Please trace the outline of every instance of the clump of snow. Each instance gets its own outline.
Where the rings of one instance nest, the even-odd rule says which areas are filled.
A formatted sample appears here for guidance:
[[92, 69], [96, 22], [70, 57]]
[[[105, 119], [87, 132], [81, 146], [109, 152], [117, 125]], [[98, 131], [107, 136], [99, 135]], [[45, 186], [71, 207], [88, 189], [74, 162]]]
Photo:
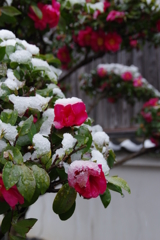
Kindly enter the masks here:
[[8, 39], [8, 40], [1, 42], [0, 45], [1, 47], [6, 46], [10, 46], [8, 45], [15, 46], [16, 44], [16, 40], [14, 39]]
[[48, 76], [51, 81], [53, 81], [53, 80], [57, 82], [57, 75], [52, 71], [46, 71], [46, 75]]
[[25, 83], [26, 82], [22, 82], [17, 79], [14, 74], [12, 69], [8, 69], [7, 72], [7, 77], [9, 77], [5, 80], [4, 84], [10, 89], [13, 90], [17, 90], [23, 87]]
[[58, 97], [65, 98], [65, 96], [61, 90], [62, 89], [56, 88], [54, 88], [53, 91], [53, 95], [57, 95]]
[[26, 152], [28, 153], [24, 154], [23, 159], [24, 163], [25, 162], [28, 160], [32, 159], [32, 156], [30, 152]]
[[1, 140], [0, 141], [0, 152], [1, 152], [7, 147], [7, 143], [5, 141]]
[[109, 173], [110, 168], [108, 166], [107, 162], [103, 156], [102, 153], [101, 153], [97, 150], [92, 150], [91, 154], [92, 156], [91, 161], [98, 163], [96, 164], [100, 164], [102, 165], [102, 169], [105, 175], [108, 175]]
[[37, 157], [40, 156], [42, 156], [49, 153], [50, 151], [50, 144], [49, 140], [41, 135], [42, 134], [36, 133], [38, 134], [35, 134], [32, 141], [36, 150]]
[[72, 134], [66, 133], [64, 134], [63, 135], [62, 145], [64, 150], [65, 151], [71, 149], [74, 147], [77, 141], [78, 140], [72, 137], [74, 136], [70, 135]]
[[155, 144], [150, 141], [152, 140], [146, 139], [144, 142], [144, 148], [151, 148], [157, 146]]
[[30, 52], [32, 55], [36, 55], [39, 54], [39, 50], [40, 51], [38, 47], [35, 45], [27, 43], [25, 40], [21, 40], [17, 38], [16, 41], [24, 46], [26, 50]]
[[83, 0], [65, 0], [68, 1], [73, 5], [78, 3], [79, 4], [83, 4], [87, 1]]
[[57, 156], [61, 161], [62, 159], [65, 155], [65, 150], [62, 148], [58, 148], [60, 149], [57, 149], [55, 153], [52, 157], [52, 164], [55, 160]]
[[17, 50], [13, 53], [11, 53], [9, 57], [12, 62], [16, 62], [20, 64], [25, 64], [31, 61], [32, 54], [28, 51], [26, 50]]
[[17, 134], [18, 136], [18, 130], [17, 132], [16, 126], [12, 126], [12, 125], [8, 123], [9, 124], [3, 123], [0, 119], [0, 135], [4, 134], [4, 138], [8, 140], [9, 141], [10, 141], [14, 142], [16, 138]]
[[86, 5], [89, 13], [90, 11], [90, 9], [95, 10], [99, 10], [100, 12], [104, 12], [104, 3], [102, 2], [98, 2], [96, 3], [87, 3]]
[[125, 148], [127, 150], [133, 152], [137, 152], [141, 150], [143, 146], [142, 144], [136, 145], [138, 144], [133, 143], [131, 140], [127, 139], [123, 141], [120, 145], [120, 146]]
[[50, 71], [50, 67], [48, 63], [47, 62], [37, 58], [32, 58], [32, 60], [31, 61], [34, 68], [39, 69], [45, 68], [46, 70]]
[[29, 97], [22, 97], [16, 96], [13, 94], [9, 96], [9, 100], [14, 104], [14, 109], [18, 111], [18, 113], [20, 116], [23, 115], [28, 108], [33, 109], [41, 111], [40, 112], [44, 110], [48, 104], [49, 100], [50, 102], [50, 97], [45, 98], [38, 94], [35, 95], [37, 96]]
[[6, 30], [2, 29], [1, 31], [0, 29], [0, 39], [4, 40], [11, 39], [15, 39], [16, 38], [14, 33], [8, 30]]
[[72, 162], [76, 160], [81, 160], [81, 157], [82, 153], [81, 152], [77, 152], [71, 155], [71, 160]]
[[59, 104], [65, 106], [69, 104], [73, 105], [74, 104], [79, 103], [77, 102], [82, 102], [82, 100], [78, 98], [74, 97], [70, 98], [68, 98], [60, 99], [56, 100], [55, 104]]
[[109, 136], [104, 132], [96, 132], [93, 136], [93, 140], [95, 144], [96, 145], [101, 148], [104, 146], [109, 144]]
[[109, 143], [109, 147], [115, 151], [117, 151], [121, 150], [121, 146], [113, 143], [110, 141]]
[[48, 136], [50, 134], [51, 128], [53, 124], [54, 118], [54, 110], [51, 108], [47, 109], [45, 112], [44, 111], [42, 116], [44, 119], [47, 118], [43, 123], [40, 129], [40, 132], [39, 133], [45, 136]]
[[50, 67], [51, 71], [53, 71], [59, 78], [60, 74], [61, 76], [62, 70], [54, 67], [55, 66], [50, 65]]

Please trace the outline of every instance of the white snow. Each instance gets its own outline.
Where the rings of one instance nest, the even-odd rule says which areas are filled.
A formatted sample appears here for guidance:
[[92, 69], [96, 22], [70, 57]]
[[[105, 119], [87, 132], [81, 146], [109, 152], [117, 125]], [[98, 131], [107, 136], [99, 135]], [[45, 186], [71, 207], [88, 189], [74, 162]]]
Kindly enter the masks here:
[[49, 100], [50, 102], [50, 97], [45, 98], [37, 94], [35, 95], [37, 96], [29, 97], [22, 97], [16, 96], [13, 94], [9, 96], [9, 100], [14, 104], [14, 109], [18, 111], [18, 113], [20, 116], [23, 115], [28, 108], [38, 110], [41, 112], [42, 111], [47, 107]]
[[146, 139], [144, 142], [144, 148], [151, 148], [157, 146], [155, 144], [150, 141], [152, 140]]
[[66, 0], [66, 3], [68, 1], [73, 5], [78, 3], [79, 4], [83, 4], [87, 1], [83, 0]]
[[17, 90], [23, 87], [25, 83], [26, 82], [22, 82], [20, 81], [15, 77], [12, 69], [8, 69], [7, 72], [7, 77], [9, 77], [5, 80], [4, 84], [10, 89], [13, 90]]
[[42, 156], [49, 153], [50, 151], [50, 144], [49, 140], [41, 135], [42, 134], [36, 133], [38, 134], [35, 134], [32, 141], [34, 145], [34, 147], [36, 150], [37, 157]]
[[29, 51], [32, 55], [36, 55], [40, 53], [38, 52], [40, 51], [38, 47], [35, 45], [27, 43], [25, 40], [21, 40], [17, 38], [16, 37], [16, 42], [17, 42], [23, 45], [27, 51]]
[[4, 149], [7, 147], [7, 143], [4, 141], [0, 139], [0, 154], [3, 150]]
[[4, 138], [10, 141], [14, 142], [17, 135], [18, 135], [18, 130], [17, 132], [16, 126], [12, 126], [12, 125], [8, 123], [9, 124], [3, 123], [0, 119], [0, 135], [4, 134]]
[[43, 123], [40, 129], [40, 132], [39, 133], [45, 136], [48, 136], [50, 134], [51, 128], [53, 124], [54, 118], [54, 109], [50, 108], [48, 109], [44, 112], [43, 113], [42, 117], [45, 118], [47, 118]]
[[132, 142], [131, 140], [127, 139], [123, 141], [120, 145], [120, 146], [125, 148], [127, 150], [132, 152], [136, 152], [141, 150], [143, 146], [143, 144], [140, 144], [138, 145]]
[[52, 163], [53, 163], [57, 156], [58, 156], [58, 157], [61, 161], [62, 159], [65, 155], [65, 150], [62, 148], [58, 148], [60, 149], [57, 149], [55, 153], [52, 157]]
[[15, 46], [16, 44], [16, 40], [14, 39], [8, 39], [8, 40], [1, 42], [0, 45], [1, 47], [6, 46], [10, 46], [8, 45]]
[[104, 146], [109, 144], [109, 136], [104, 132], [96, 132], [93, 136], [93, 140], [96, 145], [101, 148]]
[[28, 160], [32, 159], [32, 156], [30, 152], [26, 152], [28, 153], [24, 154], [23, 159], [24, 163], [25, 162]]
[[96, 3], [87, 3], [86, 5], [89, 13], [90, 11], [90, 9], [95, 10], [99, 10], [100, 12], [104, 12], [104, 3], [102, 2], [98, 2]]
[[72, 134], [66, 133], [64, 134], [63, 135], [62, 145], [64, 150], [65, 151], [71, 149], [74, 147], [77, 141], [78, 140], [72, 137], [74, 136], [70, 135]]
[[53, 95], [57, 95], [58, 97], [65, 98], [65, 96], [61, 90], [62, 89], [56, 88], [54, 88], [53, 91]]
[[70, 98], [68, 98], [60, 99], [56, 100], [55, 105], [58, 104], [65, 106], [69, 104], [73, 105], [74, 104], [80, 102], [82, 102], [82, 100], [78, 98], [74, 97]]
[[58, 77], [62, 74], [62, 70], [54, 67], [55, 66], [50, 65], [51, 72], [52, 70]]
[[16, 39], [15, 34], [8, 30], [3, 29], [1, 30], [0, 31], [0, 39], [4, 40], [11, 39], [15, 39], [15, 37]]
[[9, 57], [12, 62], [16, 62], [20, 64], [25, 64], [31, 61], [32, 54], [28, 51], [26, 50], [17, 50], [13, 53], [11, 53]]
[[96, 164], [100, 164], [102, 165], [102, 169], [105, 175], [109, 174], [110, 167], [109, 169], [107, 162], [103, 156], [102, 153], [101, 153], [97, 150], [92, 150], [91, 154], [92, 156], [91, 161], [98, 163]]
[[119, 145], [117, 145], [113, 143], [110, 141], [109, 143], [109, 147], [115, 151], [119, 151], [121, 148], [121, 146]]
[[50, 71], [50, 67], [48, 63], [47, 62], [37, 58], [32, 58], [31, 62], [32, 62], [33, 67], [37, 69], [46, 68], [44, 69]]

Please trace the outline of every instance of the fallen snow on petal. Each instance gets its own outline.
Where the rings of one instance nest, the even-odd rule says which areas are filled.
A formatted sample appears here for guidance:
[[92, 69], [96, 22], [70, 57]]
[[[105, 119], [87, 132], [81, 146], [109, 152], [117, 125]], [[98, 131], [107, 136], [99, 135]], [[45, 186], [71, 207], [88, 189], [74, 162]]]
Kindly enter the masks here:
[[80, 102], [82, 102], [82, 100], [78, 98], [74, 97], [70, 98], [68, 98], [60, 99], [56, 100], [55, 104], [59, 104], [65, 106], [69, 104], [72, 104], [70, 105]]

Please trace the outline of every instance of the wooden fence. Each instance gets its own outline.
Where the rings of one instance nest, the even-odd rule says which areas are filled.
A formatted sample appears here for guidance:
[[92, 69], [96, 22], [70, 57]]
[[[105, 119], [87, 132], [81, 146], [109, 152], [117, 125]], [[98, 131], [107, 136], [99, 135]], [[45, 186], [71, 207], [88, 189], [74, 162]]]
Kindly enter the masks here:
[[[67, 80], [71, 85], [72, 89], [66, 96], [76, 96], [82, 99], [85, 103], [88, 109], [91, 104], [92, 104], [94, 99], [90, 99], [85, 93], [81, 91], [79, 85], [78, 81], [76, 81], [79, 75], [84, 72], [88, 72], [92, 69], [96, 68], [99, 63], [118, 63], [126, 65], [134, 65], [138, 67], [140, 72], [144, 78], [146, 78], [150, 84], [151, 84], [159, 90], [160, 90], [160, 49], [156, 49], [148, 44], [146, 44], [142, 51], [133, 50], [132, 52], [128, 52], [122, 51], [116, 54], [107, 54], [101, 59], [96, 60], [84, 67], [83, 67], [75, 73], [72, 74]], [[134, 107], [128, 105], [126, 101], [122, 100], [115, 104], [108, 103], [107, 99], [102, 99], [99, 103], [91, 112], [90, 115], [94, 120], [95, 124], [99, 124], [105, 129], [121, 129], [132, 128], [136, 126], [135, 122], [130, 120], [134, 118], [141, 108], [142, 104], [137, 102]]]

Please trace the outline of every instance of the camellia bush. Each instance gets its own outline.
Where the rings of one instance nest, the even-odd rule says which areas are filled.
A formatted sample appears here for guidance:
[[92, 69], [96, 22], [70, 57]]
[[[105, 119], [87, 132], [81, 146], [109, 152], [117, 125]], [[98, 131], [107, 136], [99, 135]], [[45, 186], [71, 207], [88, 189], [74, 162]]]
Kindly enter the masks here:
[[115, 160], [115, 154], [109, 146], [109, 137], [99, 125], [91, 126], [92, 121], [88, 117], [85, 106], [82, 100], [75, 97], [70, 98], [66, 98], [57, 85], [57, 79], [60, 71], [45, 61], [39, 58], [39, 48], [15, 37], [11, 31], [5, 30], [0, 30], [0, 172], [0, 214], [5, 214], [1, 226], [1, 238], [6, 232], [11, 240], [19, 240], [25, 239], [27, 233], [37, 220], [35, 219], [24, 219], [25, 212], [40, 196], [46, 193], [56, 193], [55, 199], [53, 196], [53, 211], [58, 214], [61, 220], [66, 220], [71, 217], [75, 209], [77, 193], [85, 199], [95, 198], [99, 196], [105, 208], [109, 205], [111, 198], [110, 190], [116, 191], [123, 195], [122, 188], [131, 193], [128, 184], [122, 179], [116, 176], [113, 177], [109, 176], [109, 170], [113, 167]]

